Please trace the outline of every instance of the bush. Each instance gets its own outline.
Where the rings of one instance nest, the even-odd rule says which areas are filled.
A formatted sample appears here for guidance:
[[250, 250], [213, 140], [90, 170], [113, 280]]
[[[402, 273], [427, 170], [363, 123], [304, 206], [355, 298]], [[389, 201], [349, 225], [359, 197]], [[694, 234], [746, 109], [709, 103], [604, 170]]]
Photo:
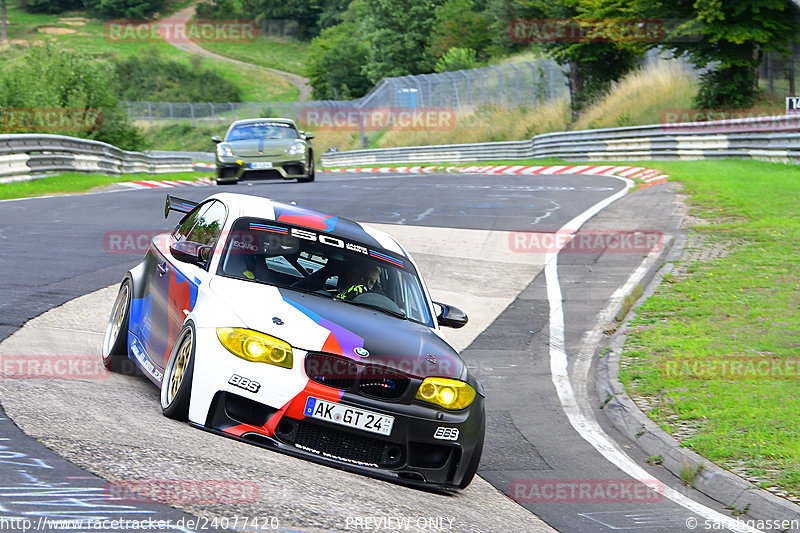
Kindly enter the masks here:
[[443, 57], [438, 60], [435, 66], [436, 72], [440, 72], [455, 71], [465, 69], [471, 69], [475, 67], [477, 62], [475, 50], [468, 48], [459, 48], [455, 47], [448, 50]]
[[752, 89], [756, 84], [756, 70], [746, 65], [737, 65], [726, 68], [721, 68], [709, 70], [700, 76], [700, 87], [693, 103], [695, 107], [704, 109], [729, 107], [734, 108], [750, 108], [754, 103], [756, 95]]
[[33, 131], [51, 134], [62, 134], [104, 141], [124, 149], [137, 150], [145, 147], [144, 137], [127, 120], [119, 108], [115, 70], [110, 62], [70, 50], [60, 50], [53, 44], [49, 43], [43, 46], [32, 48], [24, 54], [0, 66], [0, 107], [38, 112], [56, 109], [69, 109], [73, 114], [97, 109], [103, 114], [100, 130], [94, 130], [94, 123], [83, 130], [76, 131], [74, 127], [59, 128], [42, 123], [31, 126], [4, 129], [4, 133], [29, 132]]
[[85, 0], [85, 6], [95, 12], [102, 17], [111, 19], [115, 18], [138, 19], [142, 19], [160, 10], [164, 4], [164, 0]]
[[118, 77], [123, 88], [120, 95], [122, 100], [133, 101], [145, 100], [152, 101], [185, 102], [238, 102], [242, 100], [241, 91], [232, 81], [224, 79], [211, 70], [204, 70], [200, 61], [196, 60], [190, 65], [160, 58], [155, 48], [150, 53], [114, 60]]
[[55, 14], [73, 10], [84, 8], [83, 0], [20, 0], [20, 6], [26, 11], [30, 13], [40, 13]]
[[199, 20], [220, 19], [234, 19], [242, 16], [233, 0], [205, 0], [197, 4], [195, 12], [195, 18]]

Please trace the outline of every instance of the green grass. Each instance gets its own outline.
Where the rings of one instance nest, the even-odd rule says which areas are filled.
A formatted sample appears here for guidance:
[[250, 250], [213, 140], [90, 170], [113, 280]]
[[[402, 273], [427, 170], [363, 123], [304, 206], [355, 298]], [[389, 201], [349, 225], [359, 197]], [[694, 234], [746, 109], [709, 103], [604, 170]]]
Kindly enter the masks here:
[[204, 43], [200, 45], [204, 48], [221, 55], [243, 61], [300, 75], [305, 75], [305, 63], [309, 50], [309, 43], [293, 40], [263, 37], [251, 42], [231, 43]]
[[622, 355], [630, 365], [621, 369], [620, 376], [632, 395], [647, 396], [656, 406], [648, 414], [669, 432], [688, 427], [694, 428], [681, 443], [722, 466], [764, 472], [763, 480], [796, 495], [800, 494], [800, 389], [799, 379], [773, 379], [769, 374], [746, 380], [734, 375], [708, 375], [703, 379], [692, 379], [681, 373], [663, 372], [665, 362], [670, 359], [686, 359], [696, 362], [747, 360], [783, 361], [800, 355], [800, 270], [797, 251], [800, 247], [800, 170], [795, 166], [753, 161], [697, 161], [689, 162], [648, 162], [641, 165], [657, 167], [684, 184], [693, 213], [710, 223], [693, 228], [702, 241], [700, 247], [718, 246], [728, 254], [706, 262], [681, 264], [682, 272], [669, 277], [638, 309]]
[[[26, 43], [13, 44], [0, 51], [0, 62], [24, 52], [26, 46], [31, 46], [42, 40], [51, 40], [57, 43], [59, 47], [73, 49], [103, 57], [118, 55], [122, 57], [157, 53], [163, 58], [200, 68], [215, 70], [222, 77], [232, 81], [241, 88], [243, 101], [295, 101], [299, 93], [296, 88], [275, 74], [253, 67], [244, 67], [219, 60], [199, 57], [180, 50], [164, 42], [113, 42], [106, 38], [103, 22], [92, 18], [82, 25], [70, 25], [60, 19], [72, 17], [90, 17], [86, 12], [72, 12], [61, 15], [46, 15], [30, 14], [15, 5], [9, 4], [8, 10], [9, 30], [9, 40], [21, 40]], [[61, 34], [42, 33], [43, 28], [57, 28], [72, 29], [75, 33]]]
[[111, 176], [96, 174], [87, 174], [71, 172], [60, 174], [56, 176], [19, 182], [0, 184], [0, 200], [58, 194], [70, 194], [86, 192], [94, 188], [120, 182], [147, 180], [155, 179], [168, 181], [175, 180], [189, 180], [209, 176], [209, 172], [196, 172], [153, 174], [128, 174], [120, 176]]
[[145, 128], [145, 134], [157, 150], [214, 152], [217, 146], [211, 141], [211, 137], [216, 135], [223, 136], [228, 125], [212, 126], [201, 126], [193, 127], [187, 122], [160, 127]]

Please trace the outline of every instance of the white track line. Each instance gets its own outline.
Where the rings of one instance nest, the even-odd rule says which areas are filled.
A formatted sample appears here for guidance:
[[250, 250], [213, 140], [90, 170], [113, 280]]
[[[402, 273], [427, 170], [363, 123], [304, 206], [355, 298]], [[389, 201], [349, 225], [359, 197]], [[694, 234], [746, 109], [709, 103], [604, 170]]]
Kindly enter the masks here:
[[[563, 410], [575, 430], [605, 458], [632, 477], [656, 490], [661, 490], [661, 483], [655, 486], [653, 476], [634, 461], [605, 433], [590, 411], [582, 408], [573, 389], [568, 370], [568, 359], [565, 349], [565, 325], [562, 295], [557, 268], [558, 252], [547, 254], [544, 270], [550, 311], [549, 324], [551, 377], [559, 398]], [[717, 526], [723, 526], [732, 531], [746, 533], [758, 533], [759, 531], [743, 522], [727, 516], [695, 501], [668, 486], [663, 486], [664, 496], [691, 512], [700, 516]], [[558, 232], [573, 234], [590, 218], [612, 203], [626, 194], [634, 183], [628, 178], [616, 177], [625, 182], [626, 187], [617, 193], [599, 202], [565, 224]], [[629, 279], [642, 275], [646, 265], [641, 264]]]

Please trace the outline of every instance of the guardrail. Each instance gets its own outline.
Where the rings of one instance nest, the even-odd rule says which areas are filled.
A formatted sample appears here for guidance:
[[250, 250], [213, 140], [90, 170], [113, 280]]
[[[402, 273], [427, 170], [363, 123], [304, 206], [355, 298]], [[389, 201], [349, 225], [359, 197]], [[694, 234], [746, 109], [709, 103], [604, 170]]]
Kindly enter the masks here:
[[562, 132], [538, 135], [529, 140], [470, 144], [440, 145], [330, 152], [322, 155], [322, 164], [326, 166], [341, 166], [435, 162], [464, 162], [498, 160], [515, 160], [554, 157], [570, 161], [608, 161], [747, 158], [800, 164], [800, 114], [714, 121], [667, 124]]
[[109, 144], [97, 141], [58, 135], [32, 134], [9, 134], [0, 136], [0, 182], [27, 179], [32, 174], [72, 171], [85, 172], [97, 172], [114, 175], [118, 174], [141, 173], [155, 174], [173, 172], [188, 172], [192, 170], [192, 162], [190, 156], [164, 155], [154, 155], [137, 152], [126, 151]]

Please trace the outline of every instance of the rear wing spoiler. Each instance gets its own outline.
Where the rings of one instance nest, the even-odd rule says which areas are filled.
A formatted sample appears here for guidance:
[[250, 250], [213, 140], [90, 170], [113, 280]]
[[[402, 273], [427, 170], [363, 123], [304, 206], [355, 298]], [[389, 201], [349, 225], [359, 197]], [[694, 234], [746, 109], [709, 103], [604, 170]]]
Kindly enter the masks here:
[[176, 211], [182, 213], [188, 213], [200, 203], [198, 202], [183, 199], [167, 194], [164, 214], [166, 219], [168, 216], [170, 211]]

